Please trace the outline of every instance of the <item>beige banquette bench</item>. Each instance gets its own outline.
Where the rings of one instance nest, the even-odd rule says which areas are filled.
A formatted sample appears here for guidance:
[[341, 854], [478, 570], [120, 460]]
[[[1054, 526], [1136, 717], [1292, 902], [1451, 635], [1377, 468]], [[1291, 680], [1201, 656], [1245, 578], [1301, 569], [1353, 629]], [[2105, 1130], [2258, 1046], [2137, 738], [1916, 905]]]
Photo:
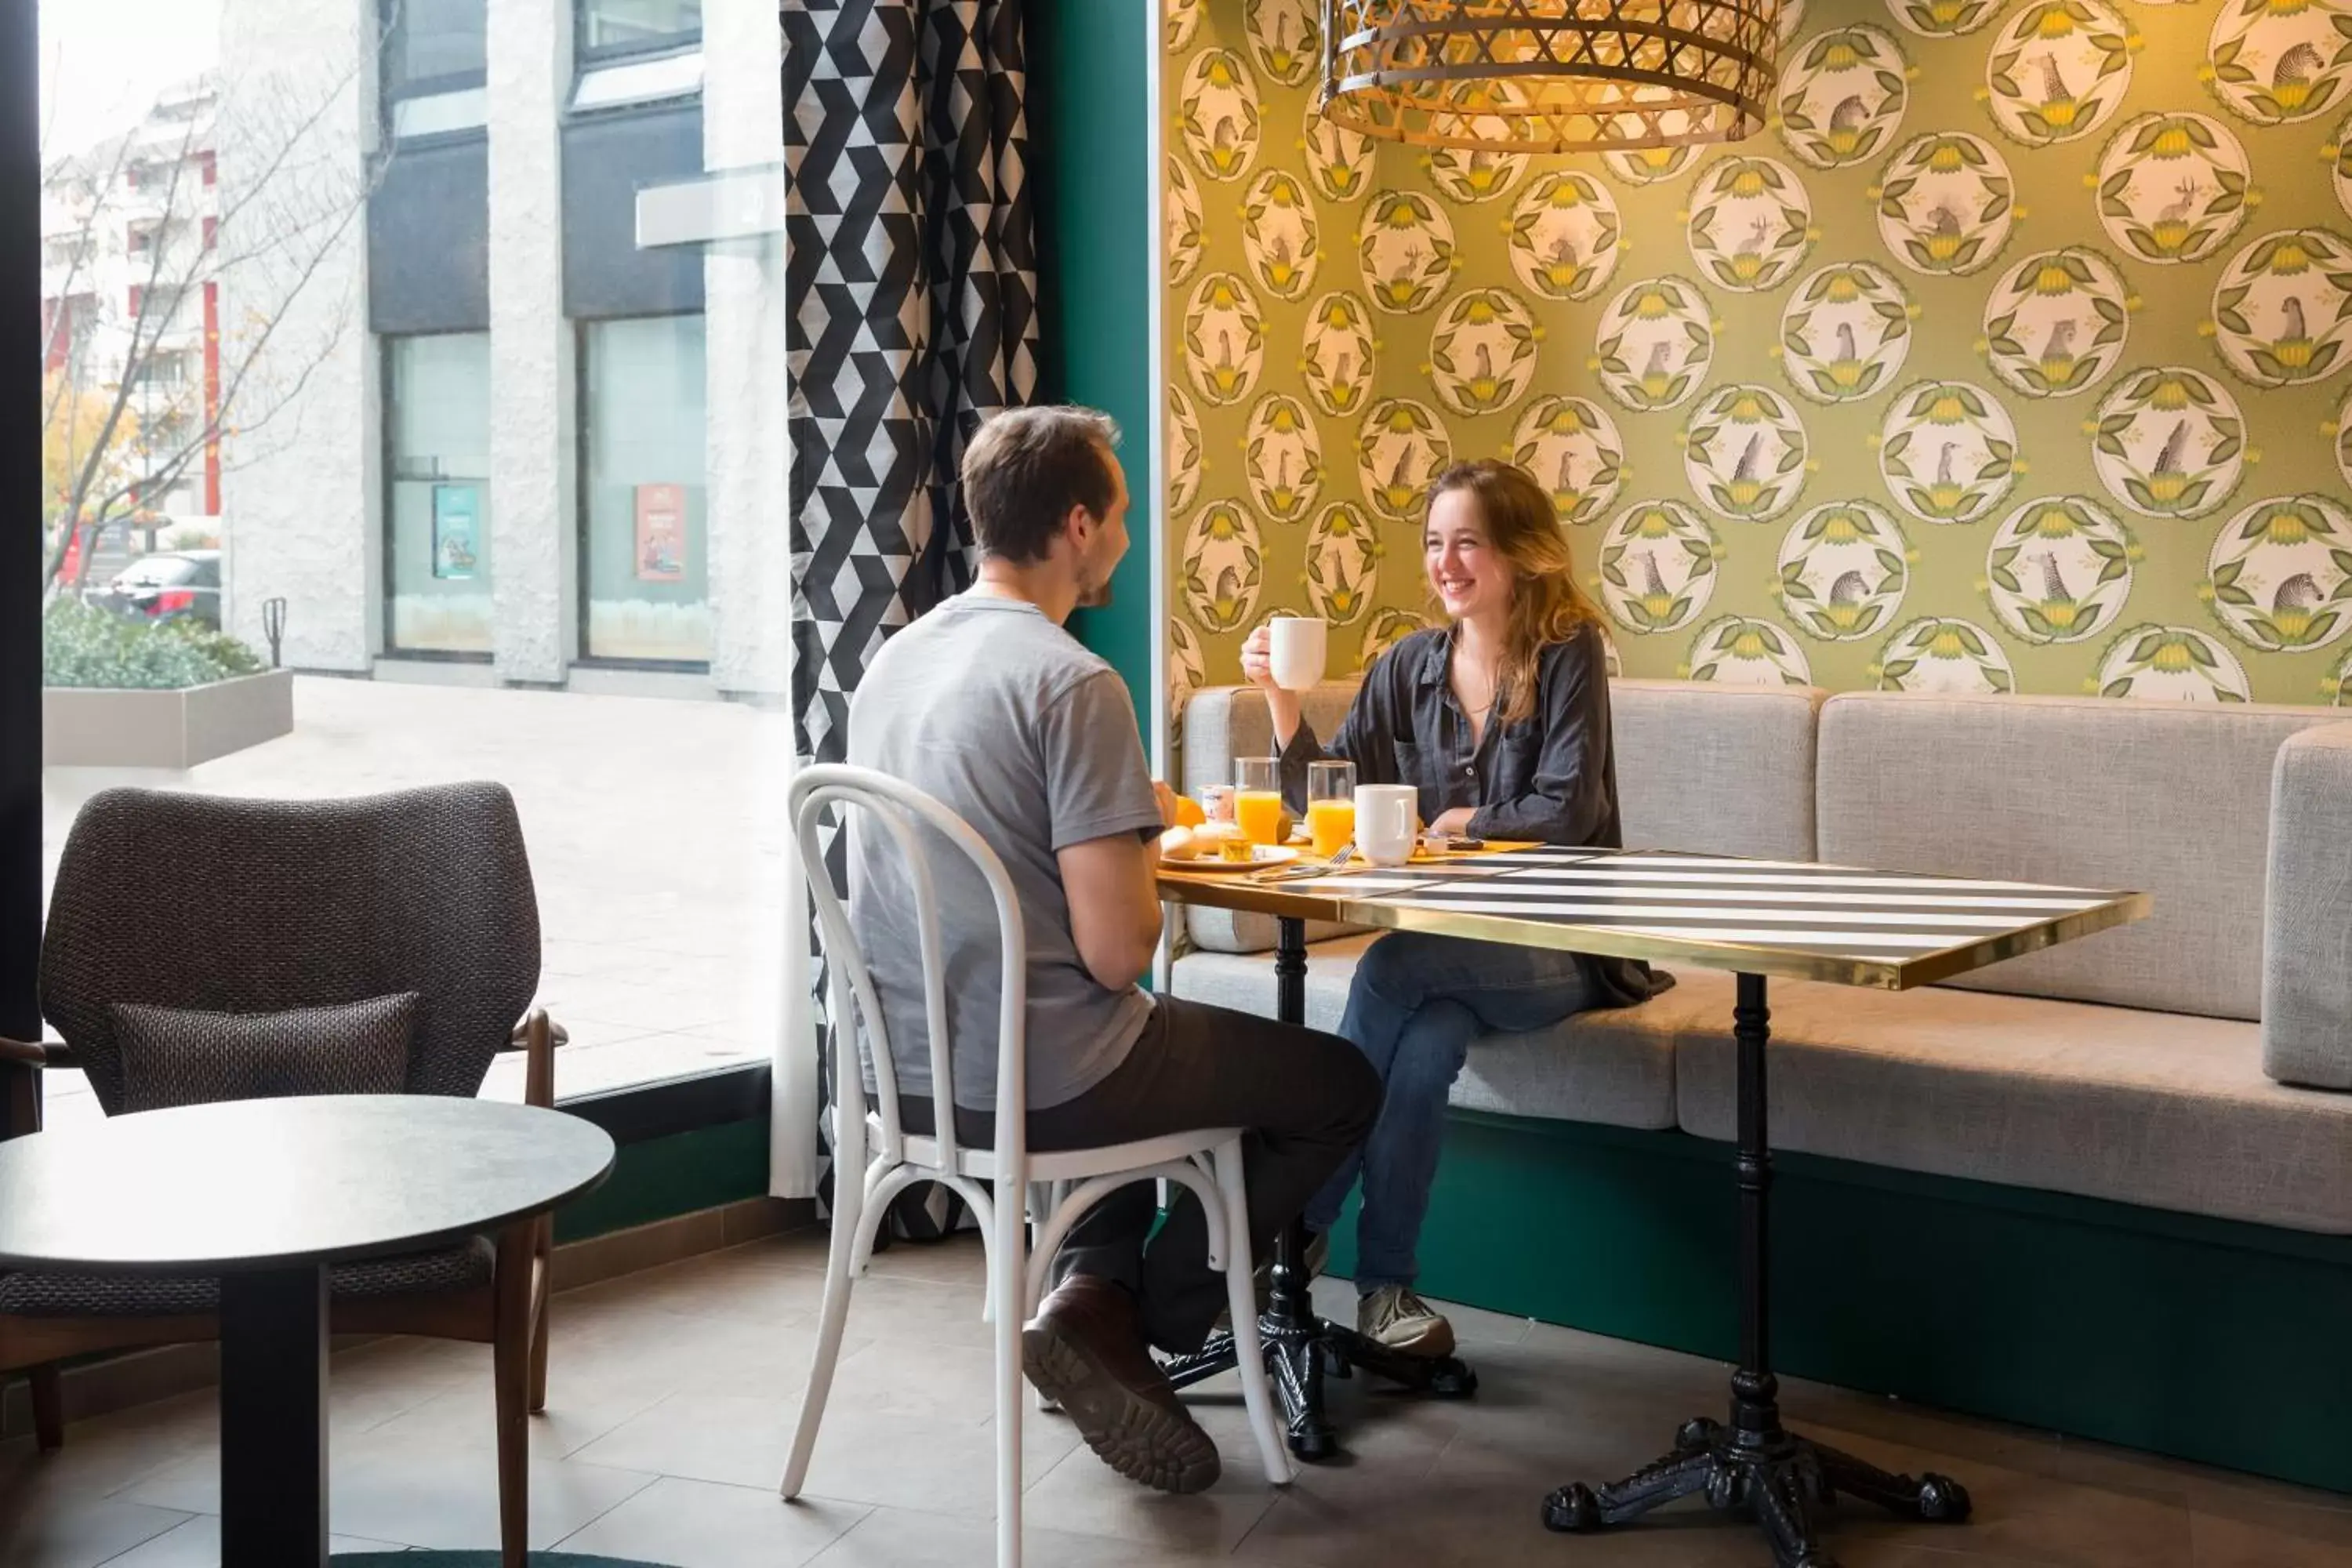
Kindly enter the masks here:
[[[1923, 991], [1895, 994], [1790, 981], [1773, 983], [1771, 1112], [1776, 1148], [2313, 1232], [2352, 1233], [2352, 724], [2327, 710], [2081, 699], [1822, 692], [1619, 679], [1612, 687], [1619, 782], [1628, 845], [2147, 891], [2152, 919]], [[1453, 1098], [1470, 1110], [1733, 1137], [1731, 976], [1682, 967], [1677, 985], [1639, 1007], [1585, 1015], [1540, 1033], [1476, 1042]], [[1177, 994], [1269, 1014], [1275, 999], [1269, 919], [1192, 909], [1172, 976]], [[1233, 758], [1272, 750], [1264, 699], [1245, 688], [1201, 691], [1185, 710], [1181, 778], [1188, 792], [1230, 778]], [[1365, 933], [1310, 931], [1308, 1019], [1336, 1027]], [[1308, 719], [1329, 734], [1353, 692], [1335, 683], [1308, 695]]]

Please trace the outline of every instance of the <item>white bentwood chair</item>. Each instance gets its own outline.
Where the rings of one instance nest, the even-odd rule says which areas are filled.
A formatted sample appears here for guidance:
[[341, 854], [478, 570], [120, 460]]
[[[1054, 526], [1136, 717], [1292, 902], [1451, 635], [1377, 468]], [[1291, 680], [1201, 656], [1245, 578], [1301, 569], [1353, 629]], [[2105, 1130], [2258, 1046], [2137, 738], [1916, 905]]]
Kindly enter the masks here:
[[[928, 794], [869, 769], [824, 763], [800, 772], [788, 797], [814, 898], [833, 994], [834, 1194], [830, 1250], [819, 1332], [782, 1490], [787, 1500], [800, 1494], [832, 1382], [855, 1279], [864, 1273], [891, 1199], [913, 1182], [945, 1184], [971, 1206], [983, 1236], [988, 1274], [983, 1316], [994, 1328], [998, 1568], [1017, 1568], [1021, 1560], [1022, 1417], [1020, 1331], [1038, 1303], [1057, 1246], [1088, 1208], [1127, 1183], [1155, 1179], [1190, 1188], [1205, 1210], [1211, 1266], [1224, 1270], [1244, 1400], [1267, 1480], [1284, 1486], [1293, 1478], [1258, 1346], [1239, 1129], [1206, 1129], [1098, 1148], [1029, 1155], [1025, 1141], [1025, 936], [1016, 894], [998, 856], [971, 827]], [[887, 830], [906, 865], [919, 936], [936, 1130], [927, 1136], [904, 1133], [887, 1028], [842, 899], [824, 866], [818, 836], [824, 809], [836, 805]], [[943, 952], [926, 826], [978, 868], [994, 901], [1001, 952], [999, 1060], [993, 1149], [964, 1149], [956, 1135]], [[877, 1083], [868, 1106], [853, 1020], [862, 1020]], [[1033, 1245], [1025, 1234], [1029, 1194], [1048, 1192]]]

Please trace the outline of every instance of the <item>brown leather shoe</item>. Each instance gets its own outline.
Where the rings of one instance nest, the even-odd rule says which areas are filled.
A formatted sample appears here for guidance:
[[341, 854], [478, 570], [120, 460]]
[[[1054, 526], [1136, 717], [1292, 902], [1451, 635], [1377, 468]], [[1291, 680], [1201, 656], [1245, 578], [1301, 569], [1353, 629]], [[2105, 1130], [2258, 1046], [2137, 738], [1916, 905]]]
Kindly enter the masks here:
[[1222, 1466], [1213, 1441], [1193, 1419], [1147, 1349], [1136, 1305], [1129, 1291], [1107, 1280], [1075, 1274], [1050, 1294], [1023, 1332], [1024, 1370], [1033, 1384], [1073, 1420], [1093, 1452], [1120, 1475], [1160, 1490], [1181, 1494], [1201, 1491], [1217, 1480]]

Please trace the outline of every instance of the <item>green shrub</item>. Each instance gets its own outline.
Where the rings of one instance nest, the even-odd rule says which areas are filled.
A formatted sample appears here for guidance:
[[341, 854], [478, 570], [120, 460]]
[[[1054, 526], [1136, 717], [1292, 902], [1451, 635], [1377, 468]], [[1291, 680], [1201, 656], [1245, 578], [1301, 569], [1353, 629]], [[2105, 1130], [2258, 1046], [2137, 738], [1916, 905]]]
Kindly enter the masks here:
[[53, 687], [176, 689], [259, 672], [264, 667], [255, 653], [233, 637], [183, 622], [157, 624], [137, 621], [65, 597], [52, 604], [44, 616], [44, 684]]

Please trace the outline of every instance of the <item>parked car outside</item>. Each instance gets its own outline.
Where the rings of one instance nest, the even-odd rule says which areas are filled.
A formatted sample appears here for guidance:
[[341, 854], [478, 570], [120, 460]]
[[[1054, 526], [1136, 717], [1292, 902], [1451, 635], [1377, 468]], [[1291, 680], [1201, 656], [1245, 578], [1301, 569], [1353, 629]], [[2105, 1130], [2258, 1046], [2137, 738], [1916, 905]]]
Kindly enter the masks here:
[[84, 602], [126, 616], [156, 624], [184, 621], [212, 630], [220, 629], [220, 552], [215, 548], [155, 552], [134, 560], [102, 586], [85, 590]]

